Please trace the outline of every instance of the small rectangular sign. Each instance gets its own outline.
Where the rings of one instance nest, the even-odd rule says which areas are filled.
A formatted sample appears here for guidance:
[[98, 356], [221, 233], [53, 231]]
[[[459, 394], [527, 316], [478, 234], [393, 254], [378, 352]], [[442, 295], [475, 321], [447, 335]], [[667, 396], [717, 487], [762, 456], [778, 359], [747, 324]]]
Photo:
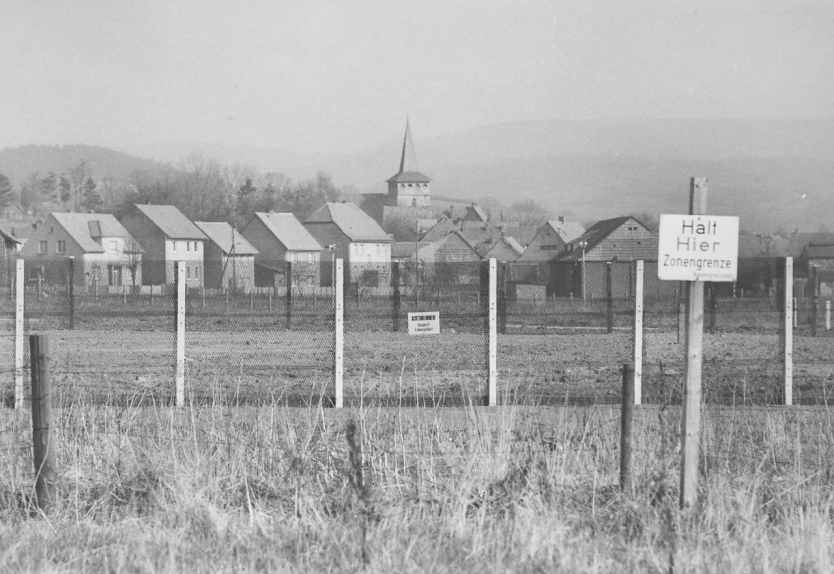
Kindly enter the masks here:
[[658, 278], [662, 280], [732, 282], [737, 280], [738, 252], [739, 218], [734, 216], [684, 215], [668, 214], [661, 214], [660, 219], [658, 245]]
[[410, 335], [439, 334], [440, 330], [439, 312], [424, 312], [408, 313], [408, 331]]

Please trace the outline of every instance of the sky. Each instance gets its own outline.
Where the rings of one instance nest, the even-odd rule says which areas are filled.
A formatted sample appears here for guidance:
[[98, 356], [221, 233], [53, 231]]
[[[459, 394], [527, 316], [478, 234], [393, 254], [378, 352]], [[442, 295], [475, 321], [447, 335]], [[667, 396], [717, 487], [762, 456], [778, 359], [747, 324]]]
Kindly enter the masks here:
[[417, 137], [425, 138], [492, 123], [529, 120], [629, 118], [831, 118], [834, 95], [834, 2], [775, 0], [694, 2], [594, 0], [547, 1], [359, 0], [348, 1], [90, 0], [3, 0], [0, 10], [0, 147], [28, 144], [85, 144], [118, 147], [153, 144], [214, 143], [330, 153], [358, 153], [400, 137], [407, 116]]

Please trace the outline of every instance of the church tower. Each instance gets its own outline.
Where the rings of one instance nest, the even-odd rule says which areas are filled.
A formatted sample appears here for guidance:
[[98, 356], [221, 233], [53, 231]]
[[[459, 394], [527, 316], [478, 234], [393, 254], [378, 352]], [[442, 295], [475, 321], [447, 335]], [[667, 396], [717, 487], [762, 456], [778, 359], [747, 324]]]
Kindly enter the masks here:
[[400, 165], [398, 173], [387, 180], [388, 186], [389, 204], [398, 207], [427, 207], [431, 206], [430, 178], [419, 172], [408, 120], [407, 120]]

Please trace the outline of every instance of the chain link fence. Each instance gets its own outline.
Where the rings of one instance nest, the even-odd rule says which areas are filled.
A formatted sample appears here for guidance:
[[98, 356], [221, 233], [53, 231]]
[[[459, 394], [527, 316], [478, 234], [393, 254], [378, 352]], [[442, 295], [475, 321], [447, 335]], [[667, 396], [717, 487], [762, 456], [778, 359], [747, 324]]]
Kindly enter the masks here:
[[[310, 262], [257, 261], [240, 257], [214, 266], [189, 263], [185, 280], [185, 375], [187, 399], [204, 403], [334, 404], [335, 306], [334, 261]], [[489, 338], [489, 262], [412, 262], [346, 264], [344, 270], [344, 396], [346, 404], [482, 404], [487, 394]], [[174, 396], [177, 292], [173, 262], [147, 260], [137, 265], [63, 259], [26, 260], [23, 277], [25, 332], [51, 334], [52, 372], [57, 398], [85, 396], [96, 402], [170, 403]], [[497, 265], [497, 353], [499, 401], [530, 404], [619, 402], [622, 363], [633, 360], [635, 300], [639, 289], [635, 262], [499, 263]], [[739, 282], [705, 285], [703, 373], [705, 401], [724, 404], [781, 404], [785, 401], [785, 260], [741, 260]], [[657, 262], [646, 261], [643, 276], [643, 402], [680, 402], [684, 372], [685, 286], [657, 280]], [[795, 311], [792, 351], [794, 402], [825, 404], [834, 385], [834, 337], [830, 328], [831, 278], [823, 271], [797, 270], [791, 281]], [[8, 368], [3, 370], [2, 394], [6, 404], [13, 404], [16, 281], [0, 284], [0, 310], [3, 320], [0, 351]], [[409, 313], [439, 312], [441, 333], [434, 335], [409, 334]], [[28, 365], [28, 343], [24, 348], [24, 365]]]

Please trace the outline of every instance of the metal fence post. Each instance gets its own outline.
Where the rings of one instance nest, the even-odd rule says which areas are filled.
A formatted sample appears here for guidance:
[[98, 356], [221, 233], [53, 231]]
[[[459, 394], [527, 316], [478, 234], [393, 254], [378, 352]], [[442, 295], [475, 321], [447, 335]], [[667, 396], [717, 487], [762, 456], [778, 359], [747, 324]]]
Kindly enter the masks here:
[[57, 480], [55, 447], [50, 430], [52, 417], [48, 338], [44, 335], [30, 335], [30, 343], [32, 398], [33, 453], [35, 476], [35, 490], [37, 507], [44, 512], [48, 512], [54, 504]]
[[185, 403], [185, 357], [184, 353], [185, 347], [185, 308], [186, 286], [185, 277], [186, 269], [184, 260], [176, 262], [176, 407], [183, 407]]
[[335, 266], [335, 354], [334, 376], [335, 396], [335, 408], [343, 408], [344, 404], [343, 397], [343, 370], [344, 348], [344, 268], [343, 259], [336, 259]]
[[633, 335], [634, 339], [633, 348], [633, 386], [634, 404], [639, 405], [642, 400], [642, 375], [643, 353], [643, 331], [644, 297], [644, 260], [637, 260], [634, 266], [635, 275], [634, 288], [635, 305], [634, 318], [634, 326]]
[[497, 402], [497, 261], [492, 257], [489, 261], [488, 295], [489, 299], [488, 312], [489, 331], [488, 354], [488, 406], [496, 406]]
[[793, 258], [788, 256], [785, 260], [784, 283], [784, 299], [783, 304], [784, 312], [783, 335], [783, 347], [782, 354], [784, 370], [784, 401], [786, 406], [792, 405], [793, 359], [792, 355], [794, 318], [795, 312], [794, 305], [795, 301], [793, 297]]
[[15, 308], [15, 355], [14, 359], [15, 369], [15, 409], [21, 409], [24, 405], [24, 332], [25, 286], [25, 263], [23, 259], [18, 259], [16, 262], [15, 295], [16, 299]]

